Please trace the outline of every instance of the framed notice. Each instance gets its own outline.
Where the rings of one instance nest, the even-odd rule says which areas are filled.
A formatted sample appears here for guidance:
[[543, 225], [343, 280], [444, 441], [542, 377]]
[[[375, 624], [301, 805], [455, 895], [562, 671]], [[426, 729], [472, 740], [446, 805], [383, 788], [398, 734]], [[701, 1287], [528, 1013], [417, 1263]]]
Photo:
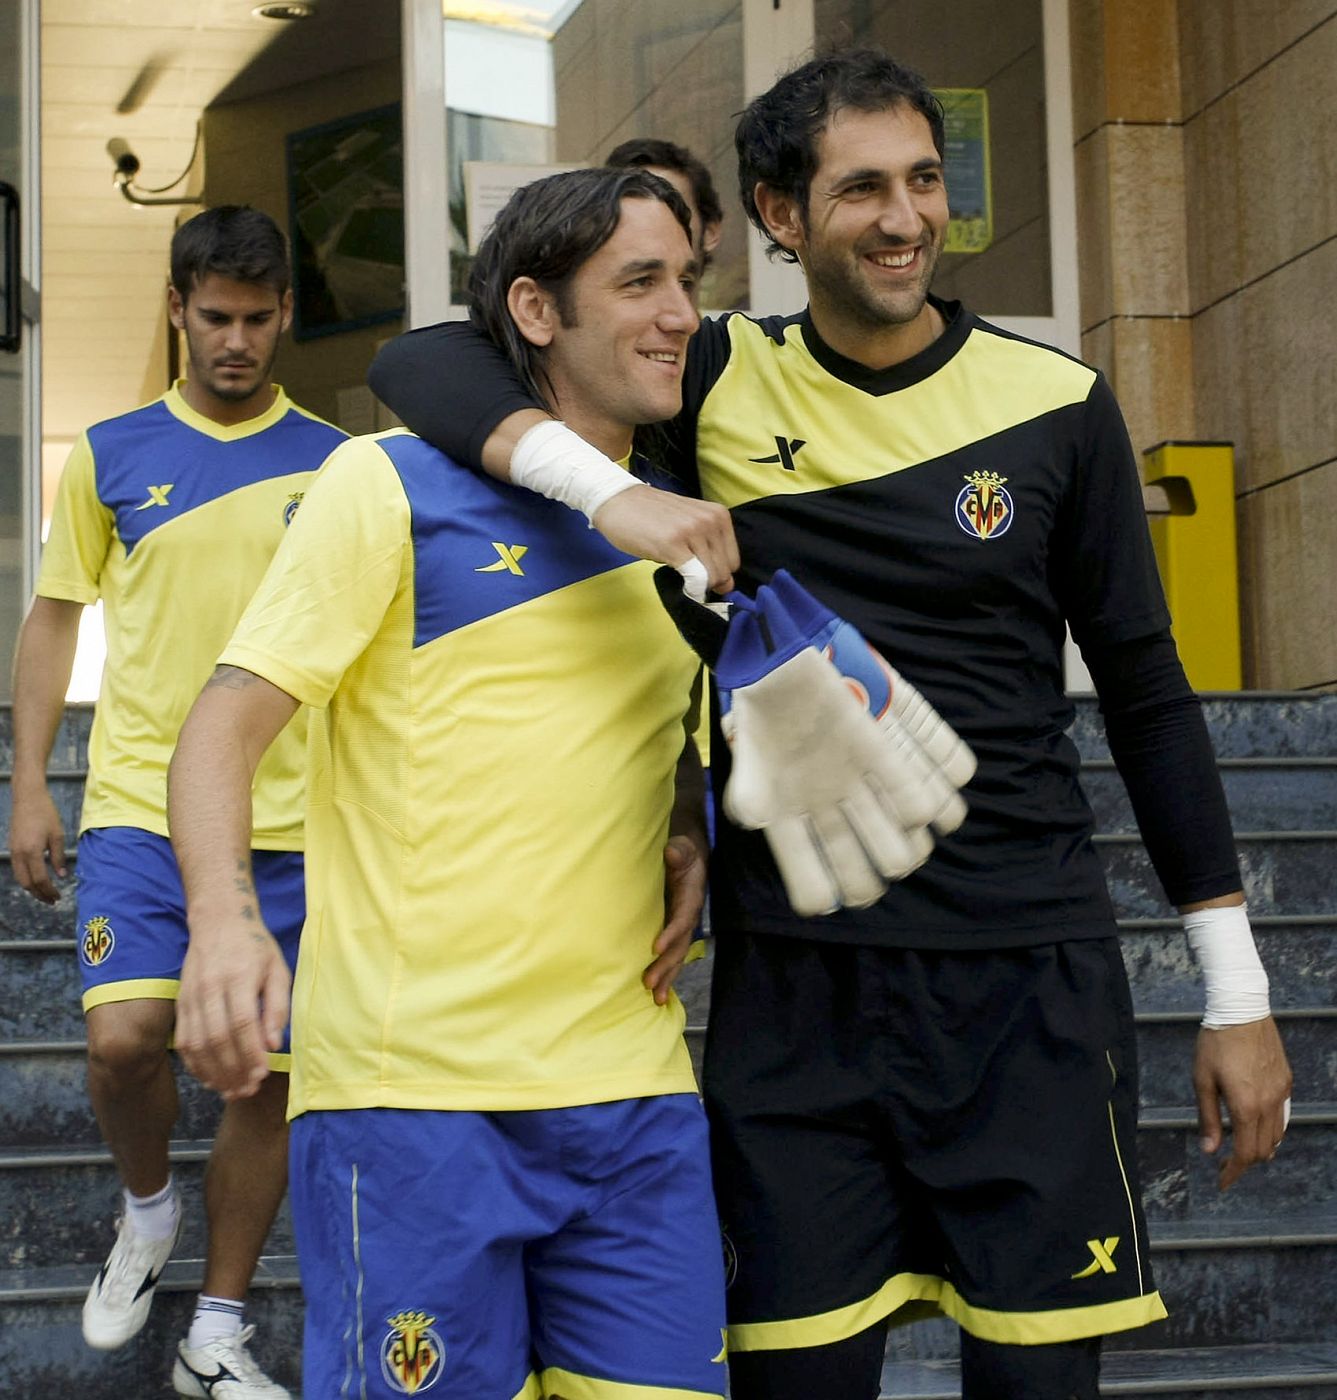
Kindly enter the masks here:
[[988, 99], [985, 89], [936, 89], [935, 94], [943, 104], [945, 119], [944, 161], [950, 212], [950, 220], [944, 250], [948, 253], [981, 253], [991, 245], [993, 236]]
[[545, 176], [584, 167], [578, 164], [517, 164], [466, 159], [463, 163], [467, 217], [467, 245], [469, 254], [474, 254], [497, 214], [516, 190]]

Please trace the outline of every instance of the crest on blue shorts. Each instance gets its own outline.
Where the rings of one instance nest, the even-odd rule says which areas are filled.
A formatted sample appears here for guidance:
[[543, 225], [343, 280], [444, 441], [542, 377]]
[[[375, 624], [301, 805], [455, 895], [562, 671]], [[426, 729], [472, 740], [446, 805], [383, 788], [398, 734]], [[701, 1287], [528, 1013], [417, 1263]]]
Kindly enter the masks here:
[[402, 1394], [413, 1395], [430, 1389], [441, 1377], [444, 1364], [444, 1347], [439, 1335], [431, 1326], [437, 1319], [421, 1311], [404, 1311], [387, 1318], [390, 1329], [381, 1346], [381, 1365], [383, 1377], [392, 1390]]
[[96, 967], [106, 962], [113, 952], [116, 940], [108, 916], [93, 916], [84, 925], [79, 944], [80, 957], [88, 967]]

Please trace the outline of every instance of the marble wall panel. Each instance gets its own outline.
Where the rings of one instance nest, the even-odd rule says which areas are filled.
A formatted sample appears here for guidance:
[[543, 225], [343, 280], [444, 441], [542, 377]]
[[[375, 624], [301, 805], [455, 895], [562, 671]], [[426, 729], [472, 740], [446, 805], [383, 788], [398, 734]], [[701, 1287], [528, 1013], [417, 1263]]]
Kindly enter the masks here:
[[1166, 440], [1193, 440], [1198, 437], [1194, 407], [1191, 323], [1186, 319], [1160, 318], [1115, 318], [1112, 323], [1113, 354], [1110, 381], [1124, 414], [1135, 453], [1139, 457], [1150, 448]]
[[1175, 5], [1162, 3], [1130, 4], [1123, 0], [1111, 0], [1104, 4], [1106, 118], [1129, 122], [1179, 121], [1181, 115], [1180, 94], [1179, 51]]
[[1337, 325], [1331, 310], [1337, 303], [1337, 242], [1337, 238], [1205, 311], [1194, 320], [1194, 360], [1199, 432], [1204, 438], [1230, 440], [1237, 443], [1240, 490], [1254, 489], [1337, 456]]
[[1322, 26], [1337, 22], [1337, 7], [1332, 0], [1178, 0], [1179, 40], [1185, 116], [1191, 116], [1291, 44]]
[[1106, 322], [1113, 309], [1112, 284], [1112, 242], [1111, 233], [1109, 128], [1102, 127], [1078, 144], [1074, 152], [1077, 205], [1077, 244], [1079, 275], [1080, 322], [1084, 329]]
[[1337, 461], [1243, 498], [1239, 510], [1242, 605], [1247, 684], [1261, 688], [1304, 688], [1337, 683], [1337, 568]]
[[1185, 314], [1189, 311], [1186, 245], [1182, 130], [1173, 126], [1116, 126], [1107, 128], [1109, 159], [1109, 220], [1107, 236], [1110, 245], [1111, 309], [1115, 315]]
[[1229, 294], [1241, 284], [1243, 261], [1239, 212], [1242, 206], [1238, 102], [1228, 99], [1214, 104], [1184, 126], [1184, 161], [1187, 259], [1190, 306], [1196, 311]]
[[1236, 132], [1240, 175], [1238, 203], [1234, 212], [1241, 253], [1241, 280], [1249, 281], [1337, 233], [1337, 24], [1326, 24], [1283, 54], [1225, 99], [1240, 106]]
[[1104, 0], [1069, 0], [1069, 46], [1070, 50], [1074, 140], [1080, 142], [1104, 123], [1107, 113], [1105, 83], [1105, 28], [1103, 18]]

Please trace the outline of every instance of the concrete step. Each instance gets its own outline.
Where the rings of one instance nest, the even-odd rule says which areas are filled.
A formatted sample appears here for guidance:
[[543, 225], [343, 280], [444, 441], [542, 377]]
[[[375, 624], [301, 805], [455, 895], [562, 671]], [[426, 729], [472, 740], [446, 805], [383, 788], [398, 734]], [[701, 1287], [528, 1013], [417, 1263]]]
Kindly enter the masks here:
[[[86, 1096], [85, 1043], [82, 1039], [58, 1042], [11, 1042], [0, 1044], [0, 1151], [12, 1148], [55, 1148], [99, 1142], [100, 1134]], [[181, 1105], [175, 1132], [180, 1139], [200, 1141], [213, 1138], [221, 1110], [221, 1100], [186, 1073], [179, 1065], [174, 1066]]]
[[[21, 889], [15, 881], [8, 849], [0, 853], [0, 939], [9, 940], [21, 938], [51, 939], [74, 937], [76, 910], [74, 893], [75, 853], [71, 846], [65, 853], [67, 876], [56, 881], [62, 897], [56, 905], [45, 905]], [[67, 838], [73, 841], [73, 831], [67, 831]]]
[[[122, 1212], [121, 1187], [109, 1152], [99, 1144], [78, 1148], [8, 1149], [0, 1151], [0, 1269], [39, 1268], [64, 1264], [98, 1266], [114, 1241], [114, 1220]], [[211, 1141], [173, 1141], [170, 1150], [174, 1177], [183, 1197], [183, 1226], [176, 1252], [185, 1258], [202, 1257], [206, 1250], [207, 1234], [203, 1198], [203, 1177], [212, 1145]], [[291, 1219], [286, 1200], [272, 1228], [265, 1252], [271, 1254], [295, 1254]]]
[[[1253, 1222], [1191, 1220], [1158, 1224], [1151, 1240], [1155, 1276], [1171, 1317], [1146, 1330], [1140, 1345], [1173, 1348], [1229, 1344], [1300, 1343], [1334, 1335], [1334, 1300], [1337, 1296], [1337, 1216], [1270, 1214]], [[1132, 1333], [1111, 1339], [1111, 1350], [1135, 1350], [1140, 1342]]]
[[[1337, 828], [1337, 758], [1268, 758], [1219, 759], [1218, 765], [1235, 830], [1271, 830], [1308, 831]], [[1109, 833], [1134, 832], [1136, 827], [1126, 789], [1111, 760], [1093, 760], [1082, 765], [1081, 784], [1096, 819], [1097, 829]]]
[[[1337, 913], [1337, 895], [1331, 874], [1337, 869], [1337, 830], [1299, 832], [1236, 832], [1236, 838], [1245, 890], [1252, 916]], [[1097, 835], [1094, 840], [1103, 860], [1115, 909], [1121, 918], [1157, 918], [1172, 913], [1139, 837], [1126, 834]]]
[[[84, 786], [87, 775], [86, 769], [78, 767], [65, 770], [52, 770], [48, 776], [48, 788], [63, 824], [68, 842], [72, 845], [78, 833]], [[0, 833], [9, 833], [12, 807], [11, 778], [10, 769], [0, 769]]]
[[[1164, 1397], [1168, 1400], [1207, 1400], [1227, 1392], [1246, 1392], [1251, 1400], [1337, 1400], [1337, 1340], [1283, 1346], [1268, 1344], [1172, 1350], [1137, 1350], [1107, 1354], [1102, 1367], [1101, 1391], [1104, 1396], [1131, 1395]], [[960, 1400], [959, 1366], [955, 1360], [888, 1360], [883, 1370], [880, 1400]]]
[[[1275, 1009], [1337, 1006], [1337, 914], [1298, 916], [1263, 915], [1251, 918], [1258, 951], [1269, 976], [1270, 999]], [[1138, 1011], [1151, 1012], [1195, 1010], [1202, 1006], [1201, 977], [1176, 916], [1167, 919], [1123, 920], [1120, 924], [1121, 945]]]
[[[84, 769], [87, 762], [87, 741], [92, 722], [94, 706], [91, 702], [66, 704], [53, 745], [47, 771]], [[0, 703], [0, 768], [8, 772], [13, 767], [12, 702]]]
[[[148, 1323], [137, 1337], [115, 1353], [95, 1352], [83, 1343], [80, 1331], [82, 1301], [95, 1270], [86, 1266], [62, 1266], [0, 1272], [0, 1393], [8, 1400], [57, 1400], [76, 1395], [85, 1400], [167, 1400], [174, 1395], [170, 1379], [176, 1344], [186, 1333], [202, 1278], [202, 1261], [183, 1257], [167, 1265]], [[302, 1300], [295, 1259], [288, 1255], [262, 1258], [247, 1305], [247, 1319], [258, 1324], [251, 1352], [273, 1378], [300, 1394]]]
[[1296, 1217], [1310, 1210], [1337, 1215], [1337, 1103], [1296, 1103], [1289, 1129], [1273, 1161], [1254, 1167], [1225, 1193], [1218, 1188], [1219, 1159], [1201, 1153], [1195, 1106], [1141, 1110], [1137, 1140], [1140, 1180], [1149, 1228], [1154, 1230], [1192, 1220], [1217, 1224], [1253, 1219], [1264, 1212]]
[[[1337, 914], [1290, 916], [1264, 915], [1251, 918], [1259, 953], [1268, 972], [1271, 1002], [1276, 1010], [1331, 1009], [1337, 1005]], [[1203, 996], [1201, 976], [1187, 945], [1178, 916], [1120, 920], [1120, 942], [1138, 1012], [1200, 1011]], [[703, 1025], [708, 1018], [714, 943], [708, 940], [703, 958], [684, 967], [675, 986], [687, 1010], [689, 1023]], [[13, 967], [13, 976], [20, 976], [21, 958], [13, 944], [0, 944], [0, 968]], [[65, 956], [54, 949], [32, 955], [37, 964]]]
[[[1202, 694], [1203, 710], [1218, 758], [1239, 758], [1269, 755], [1284, 757], [1337, 756], [1337, 692], [1219, 692]], [[1075, 699], [1077, 717], [1069, 732], [1084, 758], [1108, 758], [1109, 750], [1095, 698], [1086, 695]]]
[[[1137, 1017], [1140, 1104], [1144, 1107], [1173, 1107], [1184, 1103], [1190, 1095], [1190, 1073], [1200, 1020], [1198, 1013], [1144, 1013]], [[1315, 1103], [1332, 1101], [1337, 1095], [1337, 1013], [1329, 1008], [1298, 1008], [1276, 1011], [1276, 1018], [1295, 1080], [1294, 1100]]]
[[[1153, 1229], [1192, 1220], [1214, 1223], [1255, 1219], [1261, 1208], [1289, 1215], [1328, 1205], [1337, 1212], [1337, 1104], [1297, 1104], [1284, 1146], [1274, 1161], [1256, 1168], [1226, 1194], [1217, 1190], [1216, 1163], [1201, 1153], [1192, 1109], [1149, 1110], [1142, 1115], [1137, 1144], [1146, 1210]], [[0, 1149], [0, 1270], [74, 1264], [97, 1266], [110, 1246], [113, 1221], [120, 1210], [119, 1184], [107, 1149], [95, 1143], [77, 1147]], [[190, 1258], [204, 1253], [206, 1234], [202, 1197], [203, 1171], [212, 1144], [208, 1141], [176, 1141], [171, 1148], [174, 1174], [182, 1191], [185, 1213], [179, 1253]], [[267, 1244], [266, 1253], [294, 1252], [291, 1220], [285, 1203]]]
[[[1337, 1322], [1331, 1308], [1337, 1274], [1337, 1215], [1271, 1216], [1264, 1220], [1159, 1222], [1151, 1227], [1150, 1269], [1170, 1315], [1168, 1319], [1139, 1329], [1112, 1334], [1106, 1340], [1106, 1352], [1111, 1356], [1148, 1349], [1215, 1348], [1290, 1343], [1300, 1346], [1321, 1339], [1337, 1344]], [[947, 1361], [958, 1357], [959, 1346], [956, 1324], [940, 1318], [889, 1332], [888, 1357], [897, 1361]]]
[[73, 938], [0, 940], [0, 985], [6, 989], [0, 1005], [0, 1040], [68, 1040], [83, 1037], [84, 1029], [80, 998], [82, 989]]
[[[1205, 716], [1219, 757], [1247, 757], [1273, 753], [1280, 756], [1321, 755], [1337, 756], [1337, 692], [1244, 691], [1240, 692], [1204, 692], [1201, 697]], [[52, 767], [82, 767], [86, 762], [86, 743], [94, 709], [91, 703], [67, 705], [52, 753]], [[1092, 757], [1109, 757], [1102, 722], [1094, 695], [1074, 696], [1076, 719], [1070, 732], [1083, 753]], [[12, 706], [7, 702], [0, 704], [0, 769], [12, 767]]]

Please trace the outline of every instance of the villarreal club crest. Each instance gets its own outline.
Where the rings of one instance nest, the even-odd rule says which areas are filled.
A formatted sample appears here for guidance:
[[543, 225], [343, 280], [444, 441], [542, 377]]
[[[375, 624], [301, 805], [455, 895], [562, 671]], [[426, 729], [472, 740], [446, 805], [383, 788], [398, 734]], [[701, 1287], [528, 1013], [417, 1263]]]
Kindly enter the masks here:
[[969, 473], [964, 479], [967, 484], [958, 494], [955, 504], [956, 521], [965, 532], [983, 541], [1004, 535], [1012, 524], [1014, 509], [1012, 499], [1004, 484], [1008, 479], [988, 470]]
[[444, 1364], [444, 1345], [432, 1325], [437, 1319], [421, 1311], [404, 1311], [387, 1319], [390, 1329], [381, 1347], [381, 1364], [383, 1377], [393, 1391], [411, 1396], [429, 1390], [440, 1379]]
[[100, 966], [110, 957], [115, 945], [115, 936], [108, 917], [104, 916], [94, 916], [87, 920], [83, 928], [79, 946], [82, 959], [90, 967]]

